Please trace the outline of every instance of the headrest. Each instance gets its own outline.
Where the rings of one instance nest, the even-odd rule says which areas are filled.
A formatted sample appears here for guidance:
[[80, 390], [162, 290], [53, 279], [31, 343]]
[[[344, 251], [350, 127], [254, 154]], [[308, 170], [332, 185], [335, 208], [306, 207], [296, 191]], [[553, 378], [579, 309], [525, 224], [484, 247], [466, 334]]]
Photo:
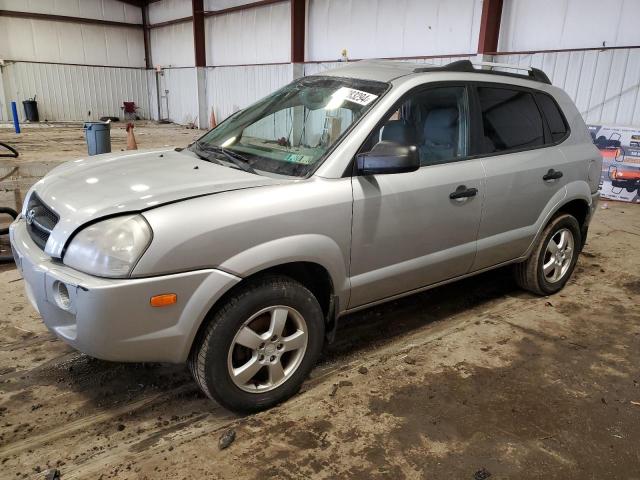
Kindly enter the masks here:
[[456, 108], [435, 108], [428, 112], [424, 125], [424, 137], [426, 141], [438, 144], [450, 144], [454, 142], [457, 134], [457, 128], [458, 112]]

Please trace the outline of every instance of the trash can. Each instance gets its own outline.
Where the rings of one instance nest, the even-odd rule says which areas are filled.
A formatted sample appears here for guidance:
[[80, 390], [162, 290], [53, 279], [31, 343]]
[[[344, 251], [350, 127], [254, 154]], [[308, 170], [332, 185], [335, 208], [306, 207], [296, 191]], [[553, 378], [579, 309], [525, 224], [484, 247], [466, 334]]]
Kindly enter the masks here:
[[111, 152], [110, 126], [110, 122], [86, 122], [84, 125], [85, 134], [88, 150], [89, 156]]
[[33, 99], [26, 100], [22, 102], [24, 108], [26, 120], [30, 122], [39, 122], [39, 116], [37, 102], [34, 97]]

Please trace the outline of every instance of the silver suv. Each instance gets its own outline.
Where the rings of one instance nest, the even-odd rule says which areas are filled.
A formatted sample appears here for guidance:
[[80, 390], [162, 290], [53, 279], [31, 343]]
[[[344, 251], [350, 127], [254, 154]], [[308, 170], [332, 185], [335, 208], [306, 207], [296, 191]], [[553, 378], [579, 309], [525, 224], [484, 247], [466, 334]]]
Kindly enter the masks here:
[[597, 202], [602, 160], [577, 109], [564, 91], [552, 86], [543, 72], [507, 73], [504, 65], [475, 67], [467, 60], [440, 67], [375, 61], [352, 63], [335, 70], [299, 79], [234, 115], [185, 149], [123, 152], [72, 161], [56, 168], [29, 191], [20, 217], [10, 227], [15, 260], [24, 277], [27, 295], [51, 331], [75, 348], [94, 357], [117, 361], [187, 362], [204, 393], [235, 411], [254, 411], [272, 406], [295, 394], [317, 360], [324, 342], [334, 337], [339, 316], [507, 264], [514, 264], [517, 282], [531, 292], [545, 296], [561, 290], [572, 273]]

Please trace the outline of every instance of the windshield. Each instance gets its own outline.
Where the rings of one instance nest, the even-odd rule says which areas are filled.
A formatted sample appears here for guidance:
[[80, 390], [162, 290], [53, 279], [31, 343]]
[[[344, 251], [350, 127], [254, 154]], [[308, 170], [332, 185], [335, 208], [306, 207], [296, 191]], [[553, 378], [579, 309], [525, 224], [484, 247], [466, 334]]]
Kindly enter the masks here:
[[366, 113], [387, 88], [388, 84], [361, 80], [332, 77], [309, 77], [293, 82], [245, 109], [238, 112], [199, 139], [191, 148], [201, 157], [217, 161], [233, 162], [234, 166], [255, 173], [259, 171], [291, 176], [305, 176], [314, 169], [350, 126]]

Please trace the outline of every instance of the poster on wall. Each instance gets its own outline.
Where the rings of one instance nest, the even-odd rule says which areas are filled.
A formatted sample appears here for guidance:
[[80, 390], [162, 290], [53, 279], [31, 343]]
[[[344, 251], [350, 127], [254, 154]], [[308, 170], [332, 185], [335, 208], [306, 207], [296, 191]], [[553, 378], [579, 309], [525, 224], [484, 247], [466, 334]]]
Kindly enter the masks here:
[[603, 164], [600, 185], [600, 197], [609, 199], [627, 202], [640, 203], [640, 128], [623, 127], [596, 125], [588, 125], [594, 143], [600, 151], [603, 158]]

